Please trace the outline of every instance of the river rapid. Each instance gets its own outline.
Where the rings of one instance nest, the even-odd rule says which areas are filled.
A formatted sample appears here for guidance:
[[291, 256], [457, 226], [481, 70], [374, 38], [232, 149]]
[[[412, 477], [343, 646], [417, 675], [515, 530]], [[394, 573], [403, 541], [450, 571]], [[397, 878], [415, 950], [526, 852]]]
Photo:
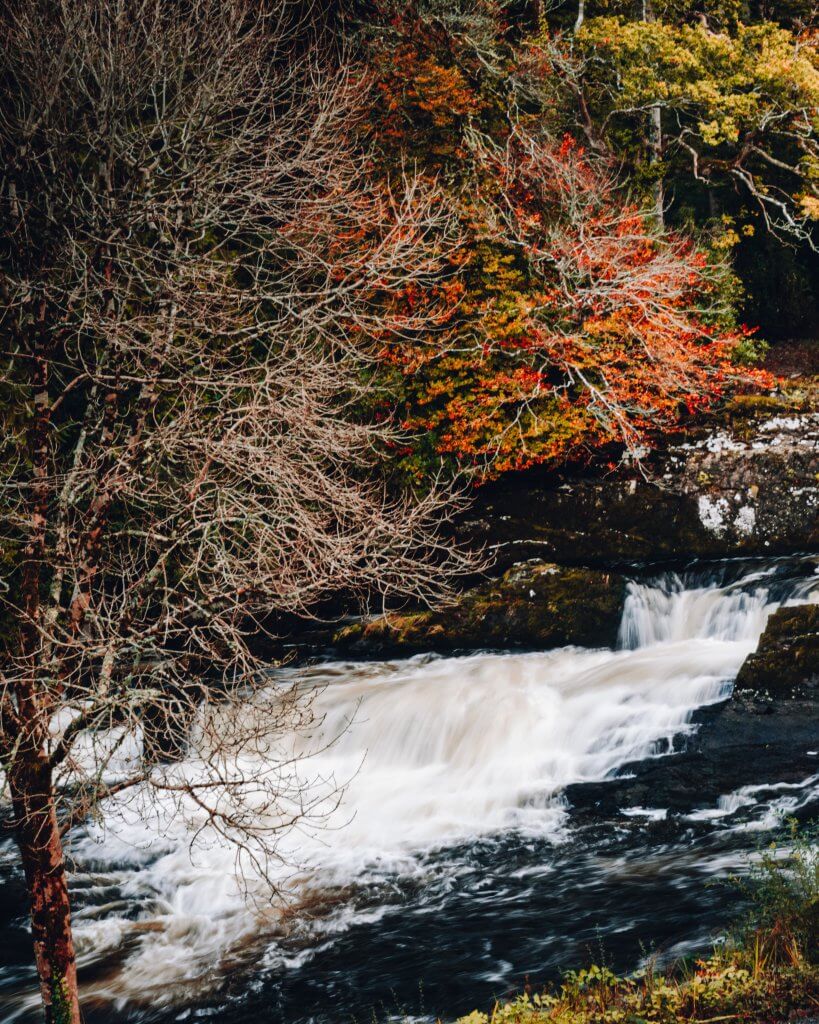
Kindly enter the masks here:
[[[742, 869], [759, 840], [791, 815], [813, 820], [819, 811], [819, 722], [812, 743], [771, 734], [794, 768], [785, 777], [767, 777], [765, 763], [742, 765], [722, 789], [712, 776], [687, 789], [681, 805], [673, 775], [661, 776], [650, 801], [604, 811], [583, 796], [651, 759], [673, 766], [697, 730], [710, 728], [704, 711], [729, 699], [736, 671], [756, 645], [770, 613], [781, 604], [819, 602], [819, 558], [729, 563], [635, 581], [629, 587], [617, 649], [496, 652], [378, 662], [325, 662], [297, 672], [303, 687], [315, 690], [316, 725], [310, 738], [292, 737], [300, 774], [316, 796], [320, 821], [286, 835], [278, 877], [284, 896], [270, 903], [248, 864], [237, 874], [235, 852], [205, 831], [191, 850], [187, 825], [159, 808], [151, 817], [111, 807], [107, 821], [73, 838], [75, 925], [88, 1022], [206, 1020], [316, 1024], [453, 1017], [601, 955], [625, 970], [653, 950], [666, 957], [706, 947], [737, 901], [728, 886], [706, 884]], [[0, 849], [0, 1020], [38, 1020], [23, 889], [11, 847]], [[292, 669], [271, 673], [271, 687], [293, 681]]]

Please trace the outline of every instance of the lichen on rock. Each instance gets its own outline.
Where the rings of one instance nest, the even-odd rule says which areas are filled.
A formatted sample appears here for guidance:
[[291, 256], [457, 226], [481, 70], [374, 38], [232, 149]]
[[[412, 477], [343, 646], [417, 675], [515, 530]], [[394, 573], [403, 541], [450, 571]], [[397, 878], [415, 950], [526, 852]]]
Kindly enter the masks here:
[[816, 549], [819, 544], [819, 413], [808, 412], [761, 419], [753, 424], [720, 428], [700, 439], [673, 445], [655, 456], [645, 475], [621, 469], [606, 477], [590, 474], [555, 482], [530, 471], [488, 486], [479, 496], [469, 522], [464, 524], [464, 536], [487, 544], [502, 566], [527, 555], [569, 564], [627, 566], [636, 563], [698, 558], [702, 559], [783, 554]]

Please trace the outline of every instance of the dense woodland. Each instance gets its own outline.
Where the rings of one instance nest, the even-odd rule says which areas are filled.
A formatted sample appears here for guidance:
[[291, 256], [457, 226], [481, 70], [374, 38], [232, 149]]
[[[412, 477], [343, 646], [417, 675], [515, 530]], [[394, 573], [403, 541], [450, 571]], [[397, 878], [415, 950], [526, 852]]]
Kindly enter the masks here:
[[[3, 350], [0, 362], [0, 754], [11, 801], [8, 824], [20, 847], [31, 897], [35, 949], [48, 1022], [80, 1021], [61, 839], [116, 793], [161, 793], [198, 808], [264, 872], [278, 836], [311, 812], [288, 767], [273, 762], [266, 778], [242, 776], [240, 752], [265, 746], [257, 724], [242, 715], [263, 663], [254, 644], [282, 613], [310, 614], [320, 600], [343, 589], [370, 601], [435, 601], [480, 566], [480, 557], [452, 547], [444, 527], [483, 482], [514, 470], [635, 461], [740, 393], [770, 392], [778, 383], [765, 364], [767, 348], [814, 335], [819, 325], [819, 26], [811, 0], [749, 3], [742, 0], [389, 0], [329, 5], [221, 0], [11, 0], [0, 17], [0, 295]], [[166, 765], [193, 722], [202, 775], [184, 778]], [[277, 693], [270, 715], [307, 725], [311, 710]]]
[[455, 210], [464, 239], [445, 301], [454, 308], [444, 330], [384, 356], [396, 366], [396, 388], [410, 427], [427, 432], [424, 446], [407, 458], [413, 468], [440, 455], [488, 474], [528, 465], [587, 458], [614, 438], [634, 448], [653, 432], [676, 428], [736, 387], [769, 386], [754, 370], [769, 340], [811, 333], [817, 263], [811, 229], [815, 199], [816, 56], [810, 4], [777, 15], [738, 4], [548, 4], [534, 5], [417, 5], [369, 10], [359, 27], [378, 102], [367, 118], [379, 164], [387, 174], [410, 161], [438, 184]]

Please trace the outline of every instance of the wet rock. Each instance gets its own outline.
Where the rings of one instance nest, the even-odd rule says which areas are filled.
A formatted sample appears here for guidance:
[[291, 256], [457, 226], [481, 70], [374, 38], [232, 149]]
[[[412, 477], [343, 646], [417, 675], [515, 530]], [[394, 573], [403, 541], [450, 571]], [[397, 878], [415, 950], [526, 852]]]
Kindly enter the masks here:
[[819, 547], [819, 414], [812, 412], [738, 421], [699, 440], [669, 447], [652, 461], [648, 480], [635, 471], [622, 470], [605, 478], [583, 478], [556, 483], [535, 471], [508, 476], [482, 489], [463, 535], [488, 543], [502, 567], [523, 557], [537, 557], [564, 564], [621, 565], [653, 561], [787, 554]]
[[452, 605], [435, 610], [398, 614], [353, 623], [342, 628], [333, 638], [335, 646], [354, 653], [406, 652], [518, 647], [544, 649], [569, 645], [594, 646], [613, 645], [616, 641], [625, 593], [626, 579], [618, 574], [583, 568], [563, 568], [549, 563], [531, 561], [515, 565], [499, 579], [489, 581], [459, 596]]
[[738, 674], [735, 686], [737, 691], [752, 691], [779, 696], [790, 696], [819, 685], [819, 605], [806, 605], [795, 607], [782, 607], [772, 615], [761, 638], [756, 652], [747, 658]]
[[[743, 812], [743, 787], [769, 788], [772, 801], [798, 793], [800, 784], [814, 780], [819, 767], [819, 703], [809, 695], [787, 700], [774, 700], [744, 693], [720, 704], [700, 709], [693, 717], [694, 732], [676, 739], [674, 753], [623, 766], [610, 781], [569, 786], [565, 794], [580, 822], [587, 816], [621, 820], [624, 809], [663, 809], [670, 817], [704, 811], [720, 817]], [[798, 817], [815, 809], [814, 801], [802, 808], [788, 811]], [[765, 794], [750, 792], [755, 797]]]

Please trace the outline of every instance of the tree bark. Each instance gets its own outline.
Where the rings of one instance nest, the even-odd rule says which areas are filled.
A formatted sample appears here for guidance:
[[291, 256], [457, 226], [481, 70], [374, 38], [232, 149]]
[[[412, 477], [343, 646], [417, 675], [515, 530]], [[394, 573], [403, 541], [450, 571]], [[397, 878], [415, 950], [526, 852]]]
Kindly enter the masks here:
[[[663, 140], [662, 111], [660, 105], [656, 104], [650, 110], [649, 140], [651, 165], [656, 165], [662, 162], [663, 156]], [[656, 217], [661, 227], [665, 227], [665, 194], [663, 177], [658, 177], [653, 187]], [[642, 21], [651, 22], [655, 20], [651, 0], [642, 0]]]
[[30, 916], [36, 964], [39, 977], [46, 1024], [80, 1024], [76, 959], [71, 929], [70, 908], [63, 851], [53, 795], [51, 773], [43, 752], [27, 758], [8, 775], [15, 820], [15, 837], [21, 854], [30, 902]]
[[[663, 134], [661, 108], [658, 104], [651, 108], [650, 115], [650, 131], [651, 163], [656, 166], [663, 160]], [[663, 177], [659, 176], [654, 185], [654, 195], [656, 216], [661, 227], [665, 227], [665, 194]]]

